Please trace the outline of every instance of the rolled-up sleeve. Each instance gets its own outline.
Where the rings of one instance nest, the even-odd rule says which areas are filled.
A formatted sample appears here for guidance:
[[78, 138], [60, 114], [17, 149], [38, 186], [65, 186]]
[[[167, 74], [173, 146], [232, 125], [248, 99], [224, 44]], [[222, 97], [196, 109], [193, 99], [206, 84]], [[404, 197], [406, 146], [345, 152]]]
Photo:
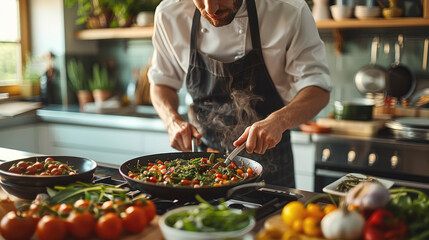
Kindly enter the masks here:
[[179, 67], [181, 66], [174, 55], [174, 51], [173, 51], [172, 46], [168, 41], [167, 32], [168, 34], [168, 27], [164, 26], [161, 20], [162, 14], [157, 12], [155, 15], [155, 20], [154, 33], [152, 37], [152, 41], [154, 49], [151, 66], [148, 72], [148, 77], [151, 84], [165, 85], [174, 89], [179, 90], [182, 86], [185, 72]]
[[309, 8], [305, 5], [301, 9], [299, 16], [295, 22], [295, 33], [293, 38], [286, 51], [286, 61], [285, 72], [292, 76], [292, 85], [291, 85], [295, 92], [299, 92], [302, 89], [309, 86], [317, 86], [328, 91], [332, 91], [332, 85], [329, 73], [329, 69], [326, 57], [326, 53], [325, 46], [319, 35], [317, 28]]

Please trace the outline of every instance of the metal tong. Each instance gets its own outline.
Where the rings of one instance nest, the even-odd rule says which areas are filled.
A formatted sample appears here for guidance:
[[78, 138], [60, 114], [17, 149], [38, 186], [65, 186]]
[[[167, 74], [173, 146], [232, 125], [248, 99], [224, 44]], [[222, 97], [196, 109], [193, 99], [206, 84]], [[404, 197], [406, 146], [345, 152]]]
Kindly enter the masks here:
[[216, 168], [221, 165], [224, 166], [228, 166], [233, 159], [246, 147], [246, 142], [243, 142], [243, 143], [234, 149], [226, 158], [224, 162], [219, 162], [214, 165], [213, 168]]

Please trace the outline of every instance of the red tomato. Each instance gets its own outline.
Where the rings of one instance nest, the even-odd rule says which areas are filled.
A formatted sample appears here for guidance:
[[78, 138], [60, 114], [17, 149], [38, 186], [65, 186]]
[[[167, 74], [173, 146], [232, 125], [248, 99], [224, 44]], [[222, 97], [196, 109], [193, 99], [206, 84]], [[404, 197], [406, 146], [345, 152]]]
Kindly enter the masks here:
[[36, 163], [32, 165], [39, 171], [43, 171], [44, 167], [45, 166], [41, 163], [40, 162], [36, 162]]
[[134, 178], [135, 178], [135, 175], [131, 173], [127, 175], [129, 176], [127, 177]]
[[123, 227], [122, 222], [119, 216], [112, 212], [109, 212], [99, 218], [96, 224], [96, 228], [95, 228], [97, 235], [99, 238], [108, 240], [109, 239], [118, 239], [121, 234], [123, 230]]
[[50, 172], [50, 175], [62, 175], [62, 171], [57, 168], [53, 168]]
[[144, 230], [148, 223], [146, 215], [146, 211], [141, 207], [135, 206], [129, 206], [125, 211], [122, 218], [122, 222], [125, 229], [126, 230], [132, 233], [138, 233]]
[[233, 177], [232, 176], [231, 181], [238, 181], [238, 178], [237, 177]]
[[92, 213], [88, 212], [73, 212], [66, 218], [67, 228], [68, 232], [71, 233], [72, 236], [76, 238], [83, 239], [89, 238], [95, 229], [96, 221]]
[[35, 175], [37, 173], [37, 169], [33, 166], [35, 165], [30, 165], [32, 166], [28, 166], [25, 171], [26, 174], [31, 175]]
[[101, 206], [100, 208], [103, 210], [113, 210], [114, 203], [112, 202], [114, 201], [105, 201]]
[[187, 186], [191, 184], [190, 180], [184, 179], [181, 180], [182, 185]]
[[199, 180], [195, 179], [192, 181], [192, 184], [197, 185], [195, 184], [199, 184]]
[[201, 161], [202, 163], [206, 164], [208, 160], [207, 158], [202, 158]]
[[52, 171], [54, 168], [58, 168], [58, 165], [56, 164], [50, 164], [47, 168], [48, 171]]
[[54, 161], [54, 159], [50, 157], [47, 157], [45, 160], [45, 164], [47, 162]]
[[17, 216], [15, 212], [11, 211], [4, 216], [1, 220], [0, 225], [0, 230], [1, 234], [5, 239], [10, 240], [22, 240], [31, 239], [32, 235], [33, 235], [36, 228], [36, 223], [31, 216], [27, 216], [23, 217]]
[[224, 176], [220, 173], [217, 173], [215, 176], [215, 178], [221, 178]]
[[20, 161], [19, 163], [18, 161], [17, 167], [24, 169], [25, 169], [30, 165], [28, 163], [24, 161]]
[[66, 224], [61, 218], [50, 215], [44, 215], [40, 220], [37, 225], [36, 233], [39, 240], [60, 240], [64, 239], [67, 233], [67, 229]]
[[149, 223], [151, 222], [156, 215], [156, 207], [154, 203], [150, 200], [146, 200], [146, 205], [142, 205], [142, 206], [146, 213], [147, 221]]
[[163, 163], [163, 162], [159, 160], [158, 162], [157, 160], [157, 164], [162, 165]]
[[148, 181], [154, 183], [158, 182], [157, 181], [157, 179], [156, 178], [152, 176], [153, 177], [150, 177]]
[[68, 170], [67, 166], [63, 164], [61, 164], [61, 166], [60, 164], [58, 168], [64, 170]]
[[22, 169], [16, 166], [12, 166], [8, 171], [12, 173], [18, 173], [18, 174], [22, 173]]
[[76, 201], [73, 205], [75, 208], [80, 208], [87, 209], [91, 203], [90, 201], [82, 199], [80, 199]]
[[58, 208], [57, 212], [61, 215], [66, 215], [70, 213], [73, 209], [73, 206], [69, 204], [63, 203], [58, 207]]

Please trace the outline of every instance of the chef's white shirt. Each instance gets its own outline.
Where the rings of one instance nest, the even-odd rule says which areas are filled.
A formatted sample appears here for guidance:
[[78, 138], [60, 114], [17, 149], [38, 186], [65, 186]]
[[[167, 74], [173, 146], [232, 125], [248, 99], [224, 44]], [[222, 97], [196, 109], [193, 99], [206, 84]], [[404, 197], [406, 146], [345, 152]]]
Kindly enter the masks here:
[[[309, 86], [318, 86], [328, 91], [332, 89], [324, 44], [320, 37], [310, 10], [304, 0], [255, 0], [259, 23], [260, 34], [263, 56], [269, 73], [277, 89], [285, 104], [289, 103], [297, 91]], [[151, 67], [148, 74], [151, 84], [158, 84], [165, 85], [177, 90], [182, 88], [188, 69], [190, 54], [190, 35], [195, 6], [192, 0], [163, 0], [156, 9], [155, 16], [155, 27], [152, 39], [154, 50]], [[232, 62], [242, 57], [252, 49], [248, 17], [245, 0], [232, 22], [226, 26], [214, 27], [205, 18], [201, 17], [197, 39], [197, 49], [212, 58], [224, 62]]]

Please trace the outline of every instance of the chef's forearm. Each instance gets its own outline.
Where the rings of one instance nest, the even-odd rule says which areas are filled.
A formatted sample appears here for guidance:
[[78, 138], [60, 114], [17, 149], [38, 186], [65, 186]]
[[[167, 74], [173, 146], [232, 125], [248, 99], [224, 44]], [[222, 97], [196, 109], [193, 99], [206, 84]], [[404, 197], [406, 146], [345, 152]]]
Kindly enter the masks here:
[[280, 122], [284, 132], [288, 129], [293, 128], [305, 122], [309, 121], [313, 118], [328, 104], [330, 95], [329, 92], [321, 88], [314, 86], [303, 88], [288, 105], [271, 114], [268, 118], [273, 118]]
[[178, 96], [175, 90], [167, 86], [161, 85], [152, 84], [150, 90], [152, 103], [159, 116], [163, 121], [167, 128], [174, 120], [184, 120], [178, 112], [178, 108], [179, 102]]

